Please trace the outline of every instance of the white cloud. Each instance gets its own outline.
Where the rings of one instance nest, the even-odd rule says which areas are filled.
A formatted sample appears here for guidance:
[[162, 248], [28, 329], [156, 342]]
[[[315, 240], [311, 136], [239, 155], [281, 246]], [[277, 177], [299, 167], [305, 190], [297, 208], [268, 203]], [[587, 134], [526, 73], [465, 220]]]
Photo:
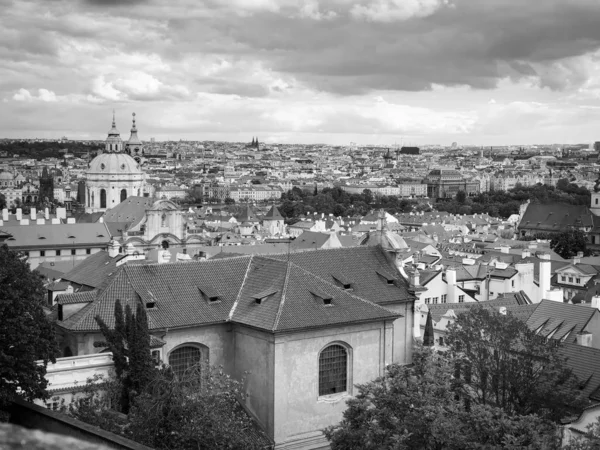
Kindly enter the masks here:
[[32, 101], [33, 98], [31, 94], [28, 90], [21, 88], [18, 92], [13, 95], [13, 99], [17, 101]]
[[48, 102], [56, 102], [58, 99], [54, 92], [43, 88], [38, 89], [38, 95], [36, 96], [31, 94], [29, 90], [22, 88], [12, 96], [13, 100], [23, 102], [39, 101]]
[[447, 4], [447, 0], [370, 0], [364, 4], [353, 5], [349, 13], [356, 19], [361, 19], [376, 22], [388, 22], [401, 21], [416, 17], [425, 17], [430, 15], [443, 6]]
[[100, 75], [93, 80], [92, 85], [92, 92], [98, 97], [106, 100], [117, 101], [121, 99], [121, 93], [116, 89], [114, 87], [112, 82], [106, 82], [104, 76]]
[[41, 101], [50, 102], [55, 102], [57, 101], [57, 97], [55, 93], [46, 89], [39, 89], [38, 92], [38, 97]]

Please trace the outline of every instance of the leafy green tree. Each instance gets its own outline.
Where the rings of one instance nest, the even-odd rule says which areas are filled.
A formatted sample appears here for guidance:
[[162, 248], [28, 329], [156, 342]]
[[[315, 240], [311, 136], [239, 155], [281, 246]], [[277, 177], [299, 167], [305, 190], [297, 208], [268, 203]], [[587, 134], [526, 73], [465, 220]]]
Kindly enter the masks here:
[[534, 414], [556, 422], [585, 405], [586, 401], [581, 395], [578, 385], [578, 381], [559, 353], [557, 346], [539, 337], [520, 319], [510, 314], [505, 315], [491, 309], [480, 307], [473, 307], [467, 312], [458, 316], [454, 323], [447, 328], [446, 344], [449, 348], [448, 357], [452, 359], [457, 373], [469, 387], [469, 400], [476, 404], [497, 406], [509, 414], [527, 415]]
[[466, 192], [462, 190], [459, 190], [456, 195], [456, 201], [460, 204], [464, 204], [466, 200], [467, 196], [466, 197]]
[[0, 420], [8, 418], [5, 412], [11, 400], [17, 396], [30, 400], [37, 398], [47, 398], [45, 374], [48, 362], [55, 362], [55, 358], [58, 354], [58, 347], [52, 325], [47, 319], [43, 309], [46, 293], [42, 283], [42, 277], [36, 272], [32, 272], [24, 256], [3, 245], [0, 248], [0, 401]]
[[230, 197], [226, 197], [224, 201], [225, 204], [227, 205], [231, 205], [235, 204], [235, 200]]
[[422, 347], [415, 352], [412, 366], [389, 365], [383, 376], [371, 382], [357, 386], [358, 394], [347, 402], [348, 407], [339, 426], [326, 428], [325, 432], [333, 450], [418, 449], [448, 449], [515, 448], [548, 449], [556, 448], [556, 429], [553, 424], [534, 415], [525, 416], [511, 415], [500, 408], [489, 405], [478, 404], [468, 407], [461, 397], [462, 387], [453, 376], [452, 366], [445, 356]]
[[568, 259], [574, 257], [579, 252], [583, 252], [584, 255], [588, 255], [586, 236], [581, 230], [572, 228], [552, 237], [550, 244], [550, 247], [563, 258]]

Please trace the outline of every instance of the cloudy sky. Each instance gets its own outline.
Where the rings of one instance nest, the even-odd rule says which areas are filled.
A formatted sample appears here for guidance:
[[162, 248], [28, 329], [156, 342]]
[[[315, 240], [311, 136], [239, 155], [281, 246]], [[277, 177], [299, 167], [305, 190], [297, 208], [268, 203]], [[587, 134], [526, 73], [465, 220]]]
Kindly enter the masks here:
[[256, 134], [261, 141], [310, 143], [439, 144], [461, 143], [482, 145], [589, 142], [600, 139], [600, 2], [596, 0], [48, 0], [0, 0], [0, 137], [59, 137], [105, 139], [114, 107], [119, 130], [127, 138], [132, 111], [137, 114], [140, 138], [249, 141]]

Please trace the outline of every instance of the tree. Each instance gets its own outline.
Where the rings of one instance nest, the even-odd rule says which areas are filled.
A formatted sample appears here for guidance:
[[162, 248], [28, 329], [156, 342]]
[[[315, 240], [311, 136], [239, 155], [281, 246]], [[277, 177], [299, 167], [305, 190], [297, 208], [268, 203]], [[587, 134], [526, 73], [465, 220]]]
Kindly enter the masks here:
[[461, 204], [464, 204], [466, 200], [466, 192], [462, 190], [459, 190], [456, 195], [456, 201]]
[[556, 447], [555, 428], [553, 424], [533, 415], [529, 416], [510, 415], [501, 409], [490, 405], [475, 405], [469, 408], [458, 394], [462, 391], [452, 374], [452, 366], [444, 356], [422, 346], [415, 351], [412, 366], [389, 365], [384, 375], [371, 382], [357, 386], [358, 394], [347, 402], [348, 407], [339, 426], [330, 427], [324, 431], [331, 444], [332, 450], [374, 449], [454, 449], [499, 448], [507, 444], [512, 448], [550, 449]]
[[572, 228], [552, 237], [550, 244], [551, 249], [565, 259], [569, 259], [575, 256], [579, 252], [583, 252], [584, 255], [588, 255], [586, 239], [585, 235], [580, 229]]
[[155, 373], [148, 391], [136, 398], [135, 403], [129, 414], [129, 437], [136, 441], [157, 449], [219, 449], [223, 448], [256, 450], [264, 448], [268, 441], [265, 435], [256, 428], [252, 420], [238, 402], [244, 396], [243, 382], [234, 380], [220, 368], [211, 367], [206, 374], [206, 368], [198, 365], [190, 368], [179, 378], [175, 377], [171, 370], [165, 367]]
[[0, 420], [7, 417], [2, 412], [16, 395], [29, 400], [40, 398], [47, 398], [45, 373], [48, 362], [55, 362], [58, 350], [53, 327], [47, 319], [43, 309], [46, 293], [42, 283], [42, 277], [36, 272], [32, 272], [24, 256], [9, 249], [5, 244], [0, 249], [0, 330]]
[[497, 406], [509, 414], [527, 415], [536, 414], [546, 419], [557, 422], [575, 410], [582, 408], [586, 402], [581, 395], [576, 378], [558, 352], [558, 347], [535, 334], [522, 320], [509, 314], [505, 315], [480, 306], [472, 308], [466, 313], [459, 315], [454, 323], [448, 327], [446, 342], [449, 349], [448, 356], [452, 359], [456, 372], [469, 387], [471, 401], [476, 404]]
[[227, 205], [231, 205], [235, 204], [235, 200], [228, 196], [228, 197], [225, 198], [224, 203]]
[[116, 377], [122, 388], [119, 408], [123, 413], [128, 413], [132, 401], [134, 397], [145, 390], [153, 373], [154, 365], [150, 351], [150, 336], [147, 323], [147, 317], [144, 307], [141, 303], [138, 304], [135, 316], [128, 304], [124, 314], [120, 300], [116, 300], [114, 309], [115, 325], [111, 330], [99, 315], [95, 319], [98, 324], [105, 340], [104, 342], [97, 342], [93, 344], [97, 347], [107, 347], [113, 354]]

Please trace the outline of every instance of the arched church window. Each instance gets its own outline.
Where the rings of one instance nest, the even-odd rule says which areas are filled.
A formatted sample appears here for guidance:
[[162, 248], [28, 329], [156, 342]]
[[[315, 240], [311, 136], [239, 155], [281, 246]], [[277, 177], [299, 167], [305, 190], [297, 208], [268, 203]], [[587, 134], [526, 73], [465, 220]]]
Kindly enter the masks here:
[[100, 208], [106, 208], [106, 191], [105, 189], [101, 189], [100, 192]]
[[165, 213], [163, 213], [161, 217], [161, 227], [166, 227], [167, 225], [167, 217]]
[[120, 200], [121, 202], [125, 200], [127, 197], [127, 193], [126, 189], [122, 189], [120, 195]]
[[348, 350], [343, 346], [339, 344], [332, 344], [323, 349], [319, 356], [319, 396], [334, 394], [348, 391]]
[[188, 371], [195, 369], [199, 369], [201, 373], [209, 361], [209, 350], [206, 346], [198, 344], [191, 345], [187, 344], [177, 348], [170, 353], [168, 358], [169, 364], [174, 373], [178, 378], [182, 378]]

